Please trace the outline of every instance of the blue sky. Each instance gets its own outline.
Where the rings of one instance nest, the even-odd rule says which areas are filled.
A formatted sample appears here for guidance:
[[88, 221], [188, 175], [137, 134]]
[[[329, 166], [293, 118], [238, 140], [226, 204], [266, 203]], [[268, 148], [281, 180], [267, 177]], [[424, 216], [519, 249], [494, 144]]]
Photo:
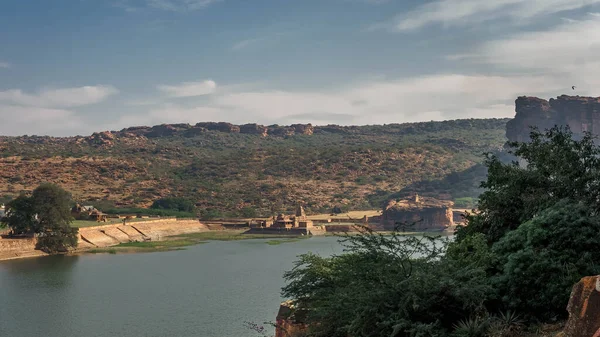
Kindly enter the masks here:
[[249, 123], [377, 124], [464, 118], [514, 117], [514, 99], [521, 94], [548, 98], [562, 93], [599, 96], [600, 76], [600, 0], [216, 0], [2, 0], [0, 6], [0, 135], [36, 134], [62, 136], [121, 129], [128, 126], [183, 122], [218, 121]]

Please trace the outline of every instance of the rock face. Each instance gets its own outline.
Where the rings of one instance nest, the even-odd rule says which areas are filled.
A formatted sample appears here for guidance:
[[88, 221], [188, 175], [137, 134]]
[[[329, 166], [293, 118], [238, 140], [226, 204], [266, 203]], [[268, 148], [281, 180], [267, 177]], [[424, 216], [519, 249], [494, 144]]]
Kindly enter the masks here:
[[302, 322], [301, 318], [301, 314], [296, 311], [292, 301], [288, 301], [281, 303], [280, 308], [278, 314], [276, 318], [276, 332], [275, 337], [298, 337], [307, 331], [307, 325]]
[[546, 100], [534, 97], [518, 97], [515, 103], [516, 117], [507, 123], [506, 135], [509, 141], [515, 141], [522, 142], [529, 140], [530, 126], [536, 126], [541, 130], [553, 127], [555, 125], [568, 125], [576, 137], [581, 137], [585, 131], [590, 132], [596, 135], [600, 135], [600, 98], [562, 95], [554, 99]]
[[240, 128], [240, 133], [245, 134], [253, 134], [260, 135], [265, 138], [268, 134], [268, 128], [262, 125], [261, 125], [254, 123], [253, 124], [249, 124], [241, 125]]
[[454, 202], [448, 201], [438, 200], [434, 198], [423, 197], [415, 196], [415, 197], [398, 201], [394, 200], [390, 201], [383, 211], [381, 220], [381, 224], [388, 230], [394, 229], [398, 224], [403, 224], [411, 225], [415, 223], [414, 227], [407, 227], [407, 231], [418, 230], [443, 230], [454, 225], [452, 207]]
[[590, 276], [583, 278], [573, 287], [567, 309], [569, 313], [569, 318], [562, 336], [567, 337], [600, 337], [600, 276]]

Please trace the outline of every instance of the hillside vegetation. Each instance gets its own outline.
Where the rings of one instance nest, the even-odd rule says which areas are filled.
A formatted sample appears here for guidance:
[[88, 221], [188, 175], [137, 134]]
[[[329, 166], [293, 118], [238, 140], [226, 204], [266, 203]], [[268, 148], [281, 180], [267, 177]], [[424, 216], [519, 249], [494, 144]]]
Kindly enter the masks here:
[[308, 212], [330, 212], [334, 206], [350, 209], [378, 208], [389, 196], [417, 191], [441, 198], [452, 199], [478, 196], [478, 183], [485, 178], [485, 171], [476, 165], [483, 161], [483, 153], [501, 148], [505, 142], [505, 126], [508, 119], [454, 120], [453, 121], [344, 127], [338, 126], [295, 126], [300, 132], [289, 131], [291, 127], [269, 126], [269, 130], [282, 130], [286, 132], [266, 132], [247, 133], [227, 123], [200, 123], [195, 126], [185, 124], [130, 128], [119, 131], [96, 133], [88, 137], [81, 136], [60, 138], [31, 136], [0, 137], [0, 197], [6, 200], [24, 191], [29, 191], [44, 181], [55, 183], [72, 192], [76, 200], [105, 208], [124, 207], [147, 207], [160, 197], [183, 197], [194, 202], [205, 216], [257, 216], [292, 210], [299, 201], [303, 201]]

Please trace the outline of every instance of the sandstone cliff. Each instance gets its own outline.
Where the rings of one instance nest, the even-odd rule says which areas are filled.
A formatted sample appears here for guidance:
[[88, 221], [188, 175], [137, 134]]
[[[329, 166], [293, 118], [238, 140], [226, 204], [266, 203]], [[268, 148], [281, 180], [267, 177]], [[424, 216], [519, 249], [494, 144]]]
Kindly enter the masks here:
[[384, 208], [382, 216], [381, 223], [388, 230], [394, 229], [399, 224], [407, 224], [406, 230], [443, 230], [450, 226], [454, 225], [452, 208], [453, 202], [424, 197], [415, 196], [417, 197], [397, 201], [393, 200]]
[[515, 141], [522, 142], [529, 140], [530, 126], [535, 126], [542, 130], [553, 127], [555, 125], [568, 125], [571, 129], [576, 137], [581, 137], [585, 131], [600, 135], [600, 98], [562, 95], [554, 99], [546, 100], [534, 97], [529, 97], [523, 96], [516, 99], [515, 104], [516, 117], [507, 123], [506, 134], [509, 141]]

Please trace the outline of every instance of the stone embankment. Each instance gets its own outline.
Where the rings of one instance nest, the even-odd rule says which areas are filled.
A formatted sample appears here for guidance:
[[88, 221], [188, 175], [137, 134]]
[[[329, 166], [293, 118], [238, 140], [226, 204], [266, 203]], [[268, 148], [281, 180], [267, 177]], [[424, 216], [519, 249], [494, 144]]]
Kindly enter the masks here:
[[42, 256], [47, 255], [39, 250], [35, 250], [35, 238], [0, 238], [0, 260], [8, 260], [21, 258]]
[[[151, 241], [160, 241], [169, 236], [209, 231], [208, 227], [197, 220], [160, 219], [162, 220], [157, 220], [134, 222], [126, 224], [117, 224], [89, 227], [79, 229], [77, 250], [83, 250], [93, 248], [103, 248], [117, 245], [121, 243]], [[47, 254], [35, 249], [35, 238], [0, 238], [0, 261], [21, 258], [43, 256]]]
[[132, 222], [124, 225], [119, 224], [82, 228], [79, 231], [79, 235], [78, 248], [99, 248], [117, 245], [121, 243], [147, 241], [159, 241], [168, 236], [209, 231], [208, 227], [196, 220], [160, 220], [137, 222]]

